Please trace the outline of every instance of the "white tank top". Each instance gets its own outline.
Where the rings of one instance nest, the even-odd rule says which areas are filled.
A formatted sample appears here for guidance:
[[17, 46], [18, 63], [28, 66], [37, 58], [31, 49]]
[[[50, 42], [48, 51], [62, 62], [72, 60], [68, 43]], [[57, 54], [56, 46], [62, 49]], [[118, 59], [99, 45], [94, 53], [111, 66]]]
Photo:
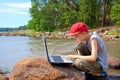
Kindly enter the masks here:
[[98, 51], [98, 55], [97, 60], [102, 66], [104, 71], [106, 71], [107, 68], [108, 70], [108, 64], [107, 57], [107, 53], [106, 48], [104, 42], [97, 33], [94, 32], [91, 36], [90, 41], [90, 45], [93, 38], [95, 38], [98, 42], [100, 46], [101, 49]]

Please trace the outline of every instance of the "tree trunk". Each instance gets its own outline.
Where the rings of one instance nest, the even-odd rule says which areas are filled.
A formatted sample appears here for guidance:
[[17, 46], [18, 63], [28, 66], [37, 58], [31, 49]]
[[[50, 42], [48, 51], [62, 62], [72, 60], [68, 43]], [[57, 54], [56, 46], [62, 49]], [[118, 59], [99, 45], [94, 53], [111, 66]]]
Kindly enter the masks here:
[[108, 0], [104, 0], [103, 4], [104, 10], [103, 11], [103, 15], [102, 26], [105, 26], [106, 22], [106, 14], [107, 10]]

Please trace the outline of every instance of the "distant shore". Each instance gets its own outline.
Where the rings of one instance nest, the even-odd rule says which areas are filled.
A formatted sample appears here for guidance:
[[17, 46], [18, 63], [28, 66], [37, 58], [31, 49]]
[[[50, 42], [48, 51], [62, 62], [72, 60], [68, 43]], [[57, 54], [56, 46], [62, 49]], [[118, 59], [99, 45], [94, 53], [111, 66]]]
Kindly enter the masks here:
[[[0, 36], [24, 36], [37, 37], [41, 37], [42, 33], [43, 32], [37, 32], [29, 30], [22, 30], [20, 31], [6, 32], [0, 32]], [[95, 29], [90, 29], [89, 32], [94, 32], [95, 31], [103, 38], [109, 40], [119, 40], [120, 39], [120, 35], [114, 35], [116, 34], [112, 35], [114, 34], [110, 35], [108, 32], [114, 28], [112, 27], [104, 27], [106, 28], [101, 28], [97, 29], [99, 28]], [[61, 31], [63, 32], [59, 31], [54, 31], [56, 32], [44, 32], [45, 36], [51, 38], [70, 38], [70, 39], [73, 37], [66, 37], [65, 35], [70, 32], [68, 31]]]

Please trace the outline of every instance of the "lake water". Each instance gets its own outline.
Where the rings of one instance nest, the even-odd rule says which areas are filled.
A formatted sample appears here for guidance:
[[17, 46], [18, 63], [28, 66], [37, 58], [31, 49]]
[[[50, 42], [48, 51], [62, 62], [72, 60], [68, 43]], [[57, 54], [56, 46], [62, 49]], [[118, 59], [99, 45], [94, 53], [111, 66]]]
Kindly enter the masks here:
[[[41, 38], [26, 37], [20, 36], [1, 36], [0, 39], [0, 70], [2, 70], [6, 72], [6, 71], [10, 72], [15, 64], [17, 62], [21, 60], [21, 59], [28, 58], [46, 58], [46, 54], [44, 50], [43, 43]], [[47, 39], [47, 43], [49, 51], [49, 53], [56, 54], [54, 53], [63, 54], [71, 54], [69, 53], [74, 51], [74, 49], [76, 43], [71, 40], [55, 39]]]
[[[25, 58], [46, 58], [46, 54], [44, 50], [43, 43], [41, 38], [28, 37], [20, 36], [0, 36], [0, 70], [4, 71], [4, 72], [8, 71], [6, 72], [11, 72], [11, 71], [13, 67], [16, 63], [17, 62]], [[50, 39], [51, 38], [47, 39], [47, 43], [49, 51], [49, 53], [56, 54], [56, 53], [59, 54], [71, 54], [75, 53], [76, 42], [71, 39], [56, 39], [52, 38]], [[120, 41], [105, 41], [105, 42], [109, 55], [112, 55], [120, 58], [120, 48], [119, 50], [120, 46]]]

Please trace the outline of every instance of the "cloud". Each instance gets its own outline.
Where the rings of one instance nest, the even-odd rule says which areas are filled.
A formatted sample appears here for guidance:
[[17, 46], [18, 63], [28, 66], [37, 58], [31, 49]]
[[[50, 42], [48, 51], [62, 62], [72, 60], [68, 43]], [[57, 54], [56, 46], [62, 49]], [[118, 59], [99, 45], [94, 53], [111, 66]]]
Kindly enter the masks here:
[[29, 15], [28, 11], [20, 11], [16, 9], [5, 9], [7, 10], [2, 9], [4, 10], [0, 9], [0, 12], [7, 13], [17, 14], [24, 15]]
[[29, 2], [27, 3], [1, 3], [0, 5], [5, 6], [17, 8], [30, 8], [31, 7], [31, 3]]
[[9, 13], [23, 15], [29, 15], [29, 8], [31, 8], [31, 3], [29, 2], [27, 3], [0, 3], [0, 12], [3, 13]]

